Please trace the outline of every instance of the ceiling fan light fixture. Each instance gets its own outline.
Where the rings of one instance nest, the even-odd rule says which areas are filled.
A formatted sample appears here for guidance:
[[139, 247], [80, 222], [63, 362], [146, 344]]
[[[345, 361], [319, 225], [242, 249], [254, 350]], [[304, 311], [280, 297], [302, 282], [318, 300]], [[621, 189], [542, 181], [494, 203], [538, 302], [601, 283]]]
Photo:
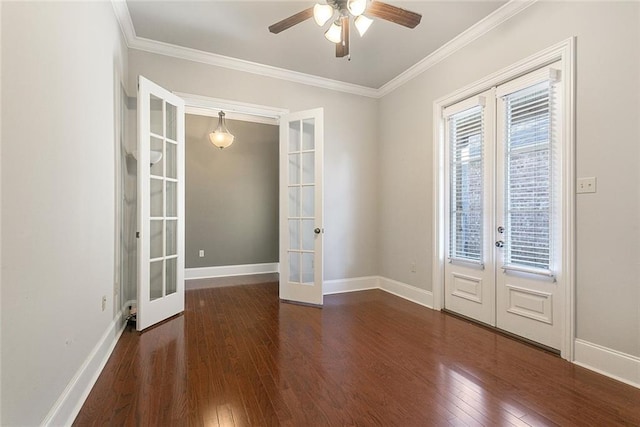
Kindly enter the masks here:
[[367, 0], [348, 0], [347, 4], [347, 8], [352, 15], [355, 16], [359, 16], [363, 14], [366, 9], [367, 5]]
[[335, 21], [324, 34], [326, 39], [334, 43], [341, 43], [342, 41], [342, 31], [341, 24], [339, 21]]
[[359, 15], [354, 21], [354, 24], [360, 36], [362, 37], [366, 32], [373, 22], [373, 20], [363, 15]]
[[334, 8], [327, 4], [319, 4], [319, 3], [314, 6], [313, 11], [313, 16], [315, 21], [318, 26], [322, 26], [330, 19], [331, 19], [334, 13]]
[[225, 114], [222, 110], [218, 113], [219, 117], [218, 125], [214, 131], [209, 134], [209, 139], [212, 144], [221, 149], [227, 148], [232, 144], [234, 140], [234, 136], [229, 131], [226, 126], [225, 118]]

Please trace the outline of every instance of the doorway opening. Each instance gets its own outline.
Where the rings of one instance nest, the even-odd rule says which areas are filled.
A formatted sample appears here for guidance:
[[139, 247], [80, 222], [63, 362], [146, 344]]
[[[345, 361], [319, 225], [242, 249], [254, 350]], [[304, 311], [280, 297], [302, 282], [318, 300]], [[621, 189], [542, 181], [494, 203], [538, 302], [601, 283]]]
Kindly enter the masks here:
[[215, 128], [218, 121], [217, 111], [210, 110], [207, 115], [186, 113], [185, 122], [185, 178], [185, 267], [186, 289], [238, 284], [246, 284], [278, 281], [278, 252], [279, 158], [279, 128], [275, 121], [247, 116], [237, 120], [232, 112], [227, 113], [227, 126], [235, 138], [233, 145], [223, 149], [213, 146], [207, 135]]

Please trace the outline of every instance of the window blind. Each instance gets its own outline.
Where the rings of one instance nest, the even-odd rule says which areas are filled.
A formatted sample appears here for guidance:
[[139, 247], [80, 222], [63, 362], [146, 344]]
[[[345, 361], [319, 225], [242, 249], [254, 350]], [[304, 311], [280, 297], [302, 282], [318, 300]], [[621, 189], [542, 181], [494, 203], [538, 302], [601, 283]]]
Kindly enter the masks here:
[[505, 96], [506, 116], [506, 200], [506, 263], [511, 266], [546, 270], [550, 270], [552, 189], [551, 160], [551, 95], [549, 82], [545, 81]]
[[453, 260], [482, 263], [483, 255], [483, 125], [483, 106], [477, 106], [452, 115], [448, 118], [450, 151], [449, 177], [450, 181], [449, 258]]

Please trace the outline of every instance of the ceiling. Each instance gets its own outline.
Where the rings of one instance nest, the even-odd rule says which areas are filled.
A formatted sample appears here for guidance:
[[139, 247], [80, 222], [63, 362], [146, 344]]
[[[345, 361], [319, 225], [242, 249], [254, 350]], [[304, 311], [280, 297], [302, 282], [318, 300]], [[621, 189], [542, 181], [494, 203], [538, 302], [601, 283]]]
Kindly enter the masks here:
[[314, 1], [293, 0], [283, 1], [171, 1], [127, 0], [128, 9], [137, 37], [144, 38], [234, 58], [376, 89], [388, 82], [506, 3], [504, 0], [386, 1], [391, 4], [422, 14], [422, 22], [413, 30], [377, 18], [362, 39], [354, 30], [351, 39], [351, 60], [335, 57], [335, 46], [324, 38], [322, 30], [310, 19], [277, 35], [269, 33], [268, 26], [315, 4]]

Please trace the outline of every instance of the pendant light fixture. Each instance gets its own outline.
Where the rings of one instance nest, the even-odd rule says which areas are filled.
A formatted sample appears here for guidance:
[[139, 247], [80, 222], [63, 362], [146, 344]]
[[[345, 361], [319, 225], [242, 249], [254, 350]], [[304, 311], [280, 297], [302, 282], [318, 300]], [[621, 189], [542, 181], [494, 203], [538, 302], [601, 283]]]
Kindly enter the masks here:
[[223, 111], [218, 112], [219, 118], [218, 124], [215, 130], [209, 134], [209, 138], [211, 143], [217, 147], [221, 149], [227, 148], [233, 143], [234, 139], [234, 135], [231, 134], [226, 127], [225, 114]]

